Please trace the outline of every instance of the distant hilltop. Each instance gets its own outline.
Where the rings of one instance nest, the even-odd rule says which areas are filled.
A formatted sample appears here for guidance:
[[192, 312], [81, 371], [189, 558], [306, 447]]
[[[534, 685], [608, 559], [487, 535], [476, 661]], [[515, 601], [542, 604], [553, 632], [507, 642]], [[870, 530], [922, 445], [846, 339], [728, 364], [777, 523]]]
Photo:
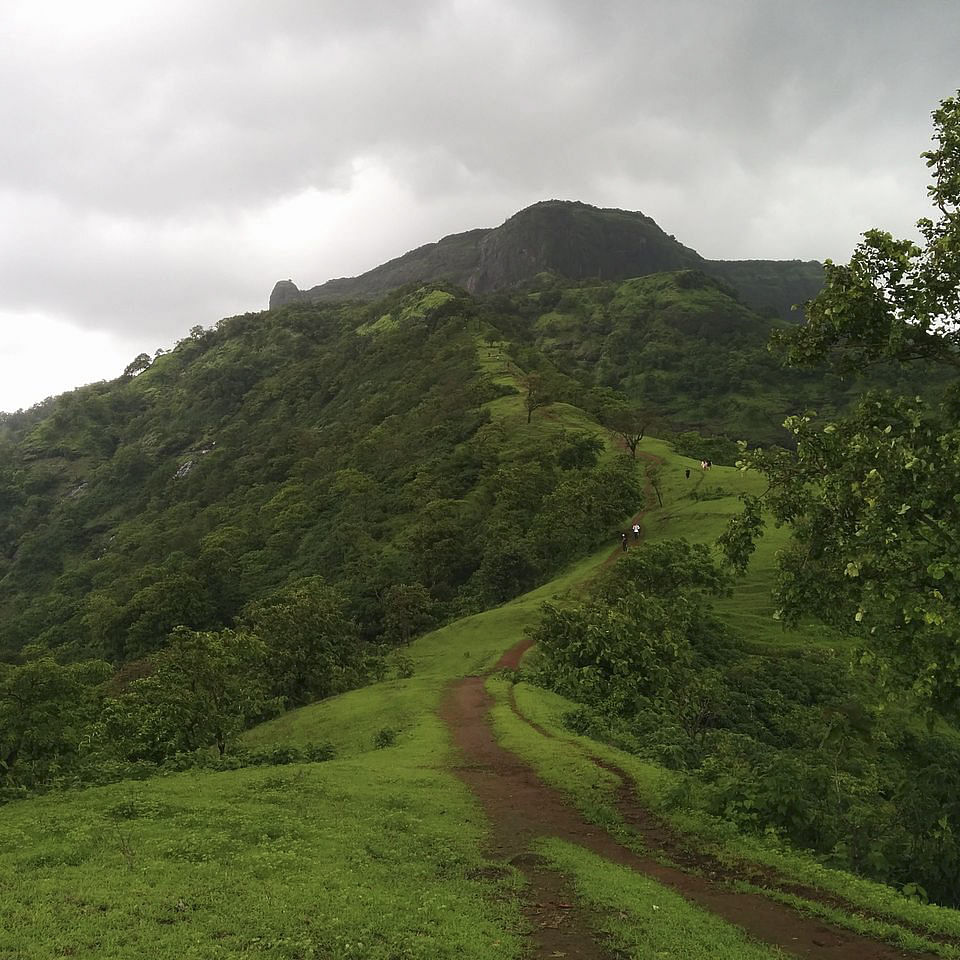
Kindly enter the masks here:
[[727, 282], [738, 292], [743, 302], [758, 311], [788, 318], [792, 306], [810, 299], [822, 288], [823, 268], [819, 262], [762, 260], [730, 261], [707, 260], [663, 231], [653, 219], [641, 213], [593, 206], [577, 201], [544, 200], [517, 213], [496, 228], [482, 228], [451, 235], [408, 252], [358, 276], [331, 280], [304, 291], [289, 279], [277, 282], [270, 296], [270, 309], [295, 301], [315, 302], [374, 298], [410, 282], [449, 281], [478, 294], [507, 289], [547, 271], [571, 280], [591, 279], [618, 280], [660, 272], [695, 268]]

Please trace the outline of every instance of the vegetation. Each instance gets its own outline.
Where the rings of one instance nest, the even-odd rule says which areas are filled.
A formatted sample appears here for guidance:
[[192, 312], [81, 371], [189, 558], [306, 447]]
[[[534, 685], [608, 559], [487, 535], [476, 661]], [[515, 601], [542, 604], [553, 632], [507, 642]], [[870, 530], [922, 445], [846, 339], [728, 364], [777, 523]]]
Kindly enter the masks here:
[[679, 956], [715, 960], [767, 960], [781, 955], [779, 951], [750, 942], [740, 931], [692, 905], [680, 895], [647, 878], [608, 863], [595, 855], [556, 838], [542, 839], [537, 846], [555, 868], [573, 876], [577, 891], [600, 912], [602, 928], [623, 957]]
[[[450, 679], [487, 670], [527, 629], [537, 651], [521, 674], [490, 679], [496, 735], [624, 844], [640, 845], [618, 811], [620, 776], [631, 776], [641, 797], [724, 864], [745, 858], [778, 871], [769, 895], [906, 945], [958, 956], [960, 889], [960, 669], [957, 662], [956, 394], [959, 102], [950, 98], [938, 112], [932, 195], [941, 216], [920, 222], [923, 246], [869, 232], [848, 266], [827, 265], [826, 286], [801, 328], [749, 310], [725, 283], [682, 256], [679, 270], [626, 280], [526, 278], [513, 290], [475, 298], [448, 284], [410, 285], [375, 302], [302, 303], [194, 329], [171, 353], [137, 356], [116, 381], [87, 387], [0, 420], [0, 800], [4, 800], [0, 916], [12, 957], [157, 955], [316, 957], [519, 956], [523, 922], [512, 903], [521, 879], [483, 854], [480, 812], [459, 780], [437, 712]], [[535, 846], [599, 910], [597, 923], [620, 951], [766, 955], [640, 877], [620, 876], [579, 849], [552, 840]], [[792, 363], [833, 362], [833, 372], [779, 372], [764, 343], [774, 331]], [[610, 553], [614, 531], [645, 507], [644, 541]], [[820, 410], [789, 419], [790, 435], [778, 431], [783, 411], [807, 403]], [[869, 391], [842, 373], [875, 363]], [[591, 212], [576, 211], [580, 240], [597, 228]], [[751, 450], [732, 436], [787, 446]], [[724, 526], [725, 569], [712, 546]], [[779, 622], [768, 598], [777, 569]], [[660, 924], [643, 909], [656, 896]]]
[[875, 709], [870, 682], [837, 652], [791, 658], [750, 655], [709, 608], [707, 596], [724, 588], [724, 579], [704, 546], [669, 540], [632, 553], [603, 576], [590, 600], [562, 607], [548, 606], [534, 634], [540, 656], [531, 678], [582, 704], [566, 716], [568, 728], [615, 744], [666, 767], [694, 774], [675, 802], [692, 805], [750, 832], [775, 831], [801, 848], [818, 850], [837, 863], [897, 884], [915, 883], [936, 901], [960, 906], [960, 855], [950, 824], [960, 817], [956, 771], [960, 766], [960, 740], [955, 736], [916, 729], [899, 716]]
[[0, 857], [0, 927], [4, 932], [0, 955], [21, 960], [41, 960], [58, 955], [114, 960], [142, 955], [164, 960], [185, 956], [295, 958], [353, 957], [368, 960], [475, 957], [479, 960], [520, 957], [520, 921], [510, 896], [510, 876], [497, 878], [480, 851], [484, 825], [462, 785], [439, 769], [448, 748], [436, 723], [413, 743], [378, 753], [344, 762], [287, 765], [213, 773], [197, 771], [32, 800], [4, 807]]
[[[945, 384], [939, 395], [926, 398], [889, 391], [868, 393], [844, 417], [824, 418], [808, 412], [787, 421], [796, 441], [796, 452], [755, 452], [742, 465], [758, 470], [771, 484], [762, 502], [777, 522], [791, 524], [792, 546], [779, 558], [778, 602], [783, 616], [791, 620], [810, 612], [854, 635], [862, 647], [864, 662], [876, 665], [892, 694], [906, 695], [919, 707], [956, 724], [960, 717], [960, 549], [957, 539], [960, 431], [957, 426], [960, 397], [957, 375], [960, 332], [960, 99], [948, 98], [935, 113], [935, 148], [924, 155], [935, 176], [929, 192], [939, 218], [919, 220], [922, 246], [876, 230], [867, 233], [847, 266], [828, 265], [824, 292], [810, 304], [808, 323], [781, 338], [791, 364], [829, 362], [841, 370], [889, 360], [904, 365], [920, 362], [945, 370]], [[758, 499], [751, 499], [724, 539], [729, 559], [743, 570], [763, 520]]]

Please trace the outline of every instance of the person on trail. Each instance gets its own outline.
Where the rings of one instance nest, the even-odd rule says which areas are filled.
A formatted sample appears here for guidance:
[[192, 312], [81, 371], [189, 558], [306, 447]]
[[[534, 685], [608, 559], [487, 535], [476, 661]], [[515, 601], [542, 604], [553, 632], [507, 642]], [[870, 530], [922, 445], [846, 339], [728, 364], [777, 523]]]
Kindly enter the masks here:
[[621, 532], [622, 549], [625, 553], [628, 549], [628, 536], [626, 532]]
[[640, 532], [640, 524], [635, 522], [632, 527], [633, 537], [634, 535], [634, 540], [639, 540]]

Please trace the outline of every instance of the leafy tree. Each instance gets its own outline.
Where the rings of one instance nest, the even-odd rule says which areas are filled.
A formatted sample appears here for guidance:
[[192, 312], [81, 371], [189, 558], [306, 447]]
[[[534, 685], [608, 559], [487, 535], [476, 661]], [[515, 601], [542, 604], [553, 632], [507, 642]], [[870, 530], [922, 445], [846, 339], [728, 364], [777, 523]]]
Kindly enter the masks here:
[[128, 691], [107, 706], [104, 720], [111, 737], [132, 758], [160, 761], [178, 752], [192, 751], [215, 743], [222, 757], [230, 739], [263, 713], [268, 705], [268, 678], [265, 670], [266, 650], [262, 641], [251, 634], [227, 630], [219, 632], [196, 632], [179, 627], [173, 633], [166, 647], [149, 658], [152, 670], [149, 675], [133, 681]]
[[62, 771], [75, 758], [88, 728], [95, 718], [98, 698], [96, 687], [110, 675], [111, 667], [103, 661], [89, 661], [66, 666], [57, 663], [49, 656], [17, 666], [0, 666], [0, 777], [15, 785], [33, 786]]
[[530, 373], [523, 380], [524, 393], [523, 398], [524, 407], [527, 412], [527, 424], [531, 422], [533, 411], [552, 402], [552, 394], [542, 375], [538, 373]]
[[723, 629], [703, 602], [702, 594], [724, 592], [726, 581], [703, 544], [690, 545], [681, 541], [667, 541], [628, 553], [603, 579], [594, 597], [586, 603], [570, 606], [544, 605], [544, 615], [533, 633], [540, 654], [538, 672], [557, 691], [585, 703], [598, 704], [614, 715], [632, 715], [649, 698], [677, 697], [690, 684], [695, 648]]
[[153, 361], [147, 353], [141, 353], [123, 370], [123, 377], [133, 377], [149, 368]]
[[365, 651], [358, 638], [356, 627], [347, 614], [346, 601], [342, 594], [319, 577], [309, 577], [294, 582], [265, 599], [251, 604], [244, 611], [242, 623], [265, 643], [274, 692], [289, 705], [300, 705], [356, 687], [363, 681], [365, 674]]
[[598, 436], [581, 432], [564, 436], [557, 450], [557, 464], [564, 470], [589, 468], [595, 466], [604, 449], [604, 443]]
[[779, 522], [792, 525], [792, 547], [781, 555], [777, 593], [782, 617], [791, 620], [811, 613], [858, 636], [866, 659], [895, 690], [909, 690], [921, 705], [960, 720], [960, 426], [960, 391], [955, 372], [960, 363], [960, 101], [951, 96], [934, 112], [935, 148], [923, 154], [934, 174], [929, 193], [939, 215], [918, 222], [922, 245], [874, 229], [866, 233], [846, 266], [827, 262], [825, 290], [807, 307], [807, 323], [781, 337], [790, 364], [828, 363], [842, 371], [882, 362], [920, 363], [933, 384], [946, 368], [948, 384], [932, 397], [875, 392], [865, 396], [847, 417], [823, 420], [810, 413], [786, 421], [797, 445], [796, 453], [759, 451], [746, 456], [742, 466], [759, 470], [772, 484], [762, 503], [752, 500], [722, 539], [730, 561], [742, 568], [762, 523], [761, 505]]
[[632, 458], [636, 459], [637, 447], [654, 421], [654, 415], [647, 409], [622, 404], [608, 407], [603, 411], [603, 423], [618, 435], [630, 451]]
[[433, 621], [433, 601], [427, 589], [420, 583], [398, 583], [393, 585], [386, 591], [383, 602], [385, 631], [388, 637], [400, 643], [408, 643], [413, 636], [427, 628]]

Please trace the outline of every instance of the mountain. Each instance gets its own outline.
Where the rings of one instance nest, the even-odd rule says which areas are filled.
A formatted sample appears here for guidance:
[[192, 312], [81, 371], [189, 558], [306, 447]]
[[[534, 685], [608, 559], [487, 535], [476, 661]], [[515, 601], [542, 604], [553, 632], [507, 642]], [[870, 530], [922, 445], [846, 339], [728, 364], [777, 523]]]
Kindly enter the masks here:
[[546, 200], [520, 211], [497, 228], [473, 230], [445, 237], [435, 243], [427, 244], [353, 278], [339, 278], [302, 291], [289, 279], [277, 282], [270, 297], [270, 309], [292, 302], [328, 302], [346, 299], [372, 299], [405, 284], [438, 281], [456, 284], [477, 295], [509, 289], [548, 272], [570, 280], [621, 280], [660, 272], [694, 268], [725, 281], [736, 290], [743, 302], [756, 311], [788, 318], [793, 305], [806, 301], [818, 292], [822, 283], [822, 267], [818, 262], [757, 260], [739, 261], [711, 261], [679, 242], [644, 214], [568, 201]]

